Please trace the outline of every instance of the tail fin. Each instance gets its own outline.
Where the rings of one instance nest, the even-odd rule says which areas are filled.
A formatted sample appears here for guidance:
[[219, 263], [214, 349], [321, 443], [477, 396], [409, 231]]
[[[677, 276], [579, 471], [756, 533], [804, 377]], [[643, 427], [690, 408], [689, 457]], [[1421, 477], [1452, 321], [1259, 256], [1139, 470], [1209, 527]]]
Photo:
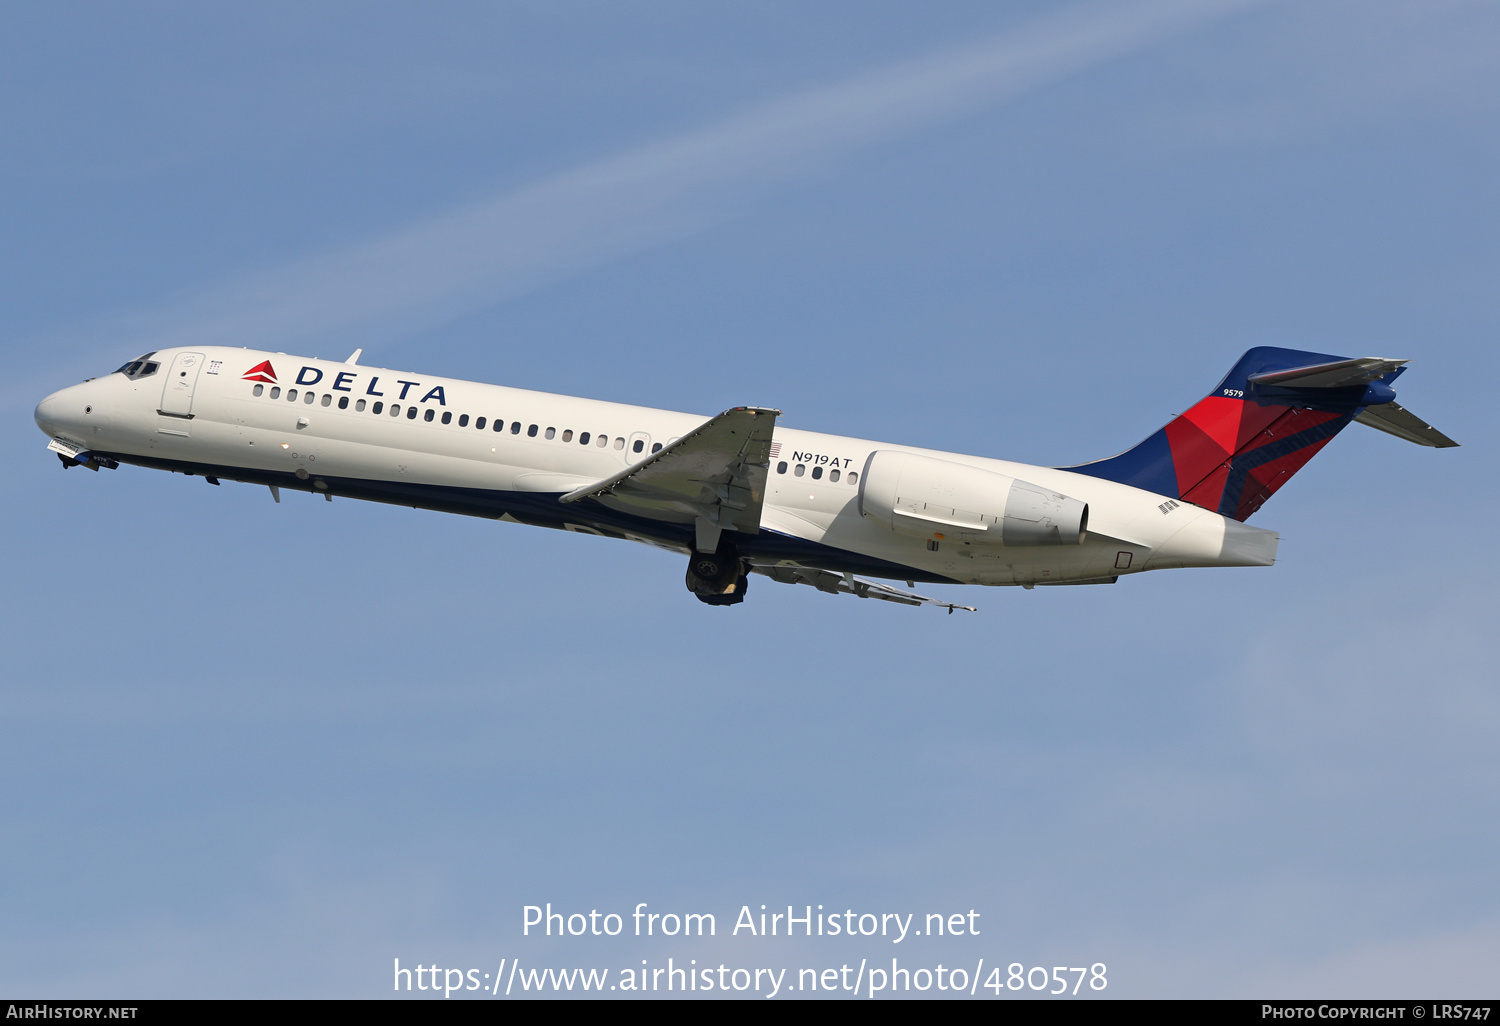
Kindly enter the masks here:
[[1354, 359], [1273, 347], [1257, 347], [1245, 353], [1212, 393], [1135, 447], [1115, 457], [1065, 469], [1130, 485], [1197, 504], [1243, 522], [1354, 418], [1419, 443], [1443, 447], [1458, 444], [1391, 402], [1396, 395], [1390, 385], [1404, 370], [1406, 361], [1377, 358]]

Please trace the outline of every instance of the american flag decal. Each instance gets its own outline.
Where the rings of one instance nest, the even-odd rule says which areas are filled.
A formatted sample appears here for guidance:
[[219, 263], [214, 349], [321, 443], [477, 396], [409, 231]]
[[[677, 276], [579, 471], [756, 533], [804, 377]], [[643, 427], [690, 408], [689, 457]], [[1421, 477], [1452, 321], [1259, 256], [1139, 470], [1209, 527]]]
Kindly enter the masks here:
[[772, 442], [769, 449], [769, 458], [774, 460], [779, 457], [781, 446], [781, 442]]

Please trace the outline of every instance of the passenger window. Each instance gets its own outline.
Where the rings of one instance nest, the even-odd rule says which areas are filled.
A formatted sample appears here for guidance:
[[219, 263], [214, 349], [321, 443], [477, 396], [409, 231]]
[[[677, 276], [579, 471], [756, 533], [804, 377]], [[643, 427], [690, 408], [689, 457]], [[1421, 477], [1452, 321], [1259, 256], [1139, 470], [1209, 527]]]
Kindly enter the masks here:
[[315, 398], [315, 393], [309, 391], [304, 394], [304, 404], [312, 404]]
[[323, 394], [321, 401], [321, 405], [328, 408], [331, 404], [332, 398], [331, 394]]
[[429, 408], [425, 412], [423, 420], [429, 423], [433, 422], [435, 415], [435, 411]]
[[451, 412], [445, 411], [442, 416], [441, 421], [442, 424], [446, 425], [450, 424], [452, 420], [452, 416]]
[[486, 426], [487, 417], [480, 416], [475, 419], [474, 425], [477, 430], [483, 430]]
[[394, 418], [399, 417], [401, 412], [401, 409], [398, 404], [391, 404], [389, 408], [389, 415]]
[[651, 450], [653, 454], [659, 451], [663, 448], [661, 443], [654, 443]]
[[823, 468], [820, 466], [815, 466], [812, 470], [812, 478], [815, 480], [821, 479], [823, 472]]
[[[459, 416], [458, 426], [463, 427], [467, 427], [469, 423], [469, 415], [465, 414]], [[445, 418], [445, 423], [447, 422]]]
[[573, 432], [570, 428], [563, 431], [561, 440], [565, 442], [570, 442], [573, 437]]
[[535, 437], [538, 433], [538, 425], [533, 424], [528, 427], [527, 434], [528, 437]]
[[638, 453], [642, 452], [644, 448], [644, 440], [637, 439], [634, 443], [632, 449], [633, 452]]
[[805, 476], [806, 468], [804, 464], [798, 463], [794, 469], [794, 476], [799, 477]]
[[355, 408], [357, 412], [363, 412], [366, 408], [366, 400], [362, 398], [356, 401]]
[[382, 413], [384, 408], [383, 402], [376, 400], [371, 408], [373, 414], [378, 415]]
[[585, 432], [580, 433], [579, 440], [580, 444], [585, 446], [589, 444], [591, 435], [590, 432]]
[[788, 466], [787, 462], [783, 461], [778, 463], [777, 468], [777, 474], [784, 474], [787, 472]]
[[607, 446], [609, 439], [608, 435], [600, 434], [596, 440], [596, 446], [601, 447]]
[[848, 475], [848, 483], [853, 484], [858, 482], [858, 472], [850, 472]]
[[407, 419], [414, 420], [417, 418], [419, 411], [418, 407], [414, 406], [410, 406], [407, 410]]
[[280, 386], [273, 386], [270, 392], [270, 398], [277, 399], [280, 397], [281, 391]]
[[349, 399], [346, 395], [339, 398], [338, 408], [342, 410], [347, 410], [349, 406]]
[[840, 479], [840, 471], [837, 469], [832, 469], [829, 474], [829, 478], [831, 482], [838, 482]]
[[287, 392], [287, 398], [288, 402], [295, 402], [298, 395], [298, 389], [289, 389]]
[[550, 441], [556, 437], [556, 429], [553, 427], [548, 427], [545, 432], [545, 438]]
[[614, 448], [617, 450], [623, 450], [625, 442], [624, 437], [616, 437], [614, 441]]
[[256, 398], [262, 396], [264, 392], [264, 385], [257, 383], [253, 389], [253, 394]]
[[[510, 432], [514, 435], [520, 433], [522, 426], [520, 422], [511, 422]], [[497, 420], [497, 431], [499, 422]]]

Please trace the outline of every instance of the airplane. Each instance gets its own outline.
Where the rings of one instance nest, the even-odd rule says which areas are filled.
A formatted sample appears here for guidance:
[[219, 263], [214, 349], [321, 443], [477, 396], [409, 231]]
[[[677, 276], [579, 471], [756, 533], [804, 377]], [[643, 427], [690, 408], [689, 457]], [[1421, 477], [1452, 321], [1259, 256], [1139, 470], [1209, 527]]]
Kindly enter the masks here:
[[708, 417], [366, 366], [358, 349], [343, 363], [247, 349], [195, 346], [149, 352], [111, 373], [52, 393], [37, 405], [34, 418], [65, 468], [116, 469], [121, 463], [267, 487], [278, 504], [283, 490], [368, 500], [637, 541], [687, 555], [686, 588], [706, 605], [741, 604], [752, 572], [775, 581], [907, 605], [974, 610], [882, 583], [888, 581], [1023, 587], [1105, 584], [1152, 569], [1273, 565], [1280, 535], [1243, 523], [1338, 432], [1355, 421], [1431, 448], [1458, 444], [1396, 403], [1392, 385], [1408, 360], [1348, 357], [1271, 347], [1251, 348], [1208, 395], [1138, 445], [1110, 458], [1059, 469], [787, 428], [778, 409], [745, 405]]

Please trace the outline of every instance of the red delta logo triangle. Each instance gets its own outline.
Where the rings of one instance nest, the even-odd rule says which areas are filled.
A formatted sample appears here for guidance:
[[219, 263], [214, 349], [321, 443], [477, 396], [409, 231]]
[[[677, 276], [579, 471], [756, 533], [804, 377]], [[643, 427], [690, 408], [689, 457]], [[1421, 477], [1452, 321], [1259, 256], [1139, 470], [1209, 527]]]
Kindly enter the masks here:
[[276, 384], [277, 380], [276, 374], [269, 360], [266, 360], [252, 368], [242, 376], [243, 380], [266, 382]]

